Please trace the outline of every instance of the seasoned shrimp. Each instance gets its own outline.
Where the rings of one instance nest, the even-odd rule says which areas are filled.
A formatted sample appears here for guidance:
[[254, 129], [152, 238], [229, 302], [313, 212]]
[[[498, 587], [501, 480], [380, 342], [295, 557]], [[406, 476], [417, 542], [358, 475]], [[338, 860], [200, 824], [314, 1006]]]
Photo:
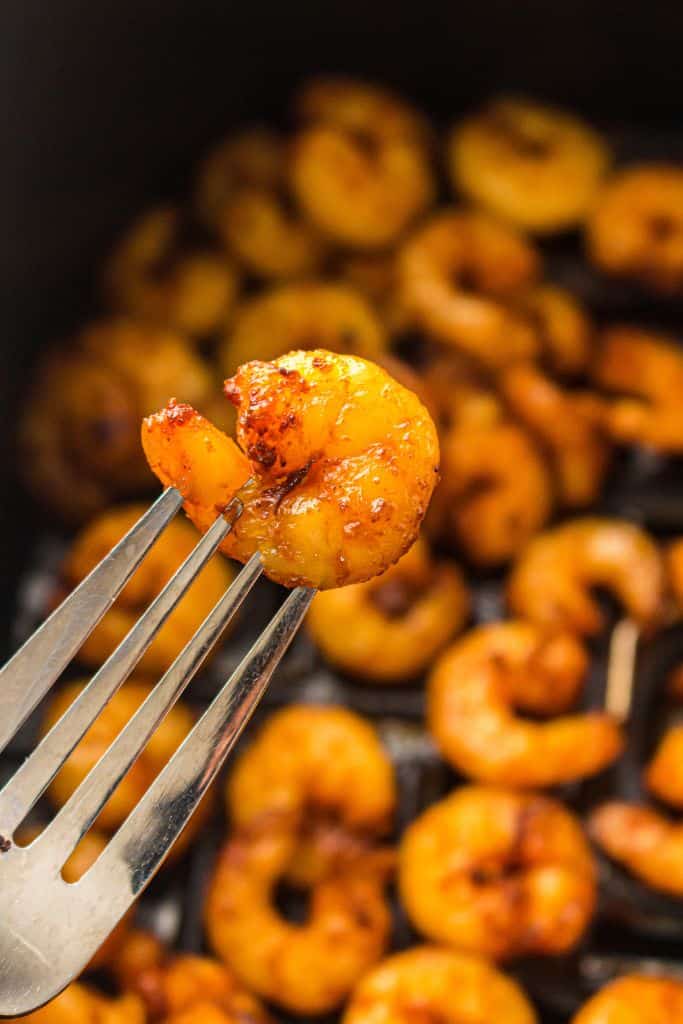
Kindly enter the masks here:
[[196, 183], [195, 204], [198, 215], [207, 227], [214, 228], [222, 211], [237, 189], [243, 186], [251, 186], [273, 189], [277, 188], [283, 177], [284, 167], [284, 142], [270, 129], [254, 124], [225, 139], [202, 161]]
[[[671, 590], [680, 610], [683, 611], [683, 538], [679, 538], [670, 544], [665, 554], [669, 583]], [[683, 666], [679, 666], [680, 670], [683, 671]]]
[[306, 86], [298, 98], [295, 112], [302, 126], [294, 139], [290, 156], [290, 182], [297, 200], [311, 221], [326, 235], [340, 243], [362, 249], [382, 248], [392, 243], [403, 231], [433, 200], [435, 188], [424, 123], [418, 114], [391, 93], [378, 87], [342, 78], [314, 80]]
[[437, 340], [453, 346], [495, 370], [515, 360], [534, 356], [538, 349], [537, 333], [529, 318], [509, 304], [514, 295], [532, 284], [539, 274], [540, 260], [534, 248], [522, 236], [481, 214], [452, 210], [437, 214], [410, 237], [399, 252], [398, 267], [401, 299], [411, 318]]
[[239, 285], [237, 271], [226, 256], [200, 239], [193, 239], [191, 229], [183, 223], [183, 213], [174, 207], [160, 207], [140, 217], [126, 233], [115, 248], [105, 272], [105, 289], [115, 309], [134, 317], [176, 330], [188, 336], [204, 337], [217, 329], [224, 321], [235, 301]]
[[596, 871], [591, 851], [578, 819], [558, 801], [534, 794], [522, 794], [499, 788], [469, 786], [460, 789], [423, 812], [406, 830], [399, 852], [399, 890], [404, 907], [416, 928], [430, 939], [498, 960], [526, 954], [558, 955], [572, 950], [579, 942], [594, 912], [596, 897]]
[[343, 258], [337, 266], [337, 273], [341, 281], [352, 287], [363, 295], [375, 309], [390, 335], [399, 335], [410, 328], [410, 320], [400, 298], [396, 254], [391, 252], [354, 253]]
[[610, 982], [588, 1001], [572, 1019], [571, 1024], [676, 1024], [683, 1019], [683, 984], [679, 981], [662, 977], [627, 975]]
[[605, 619], [589, 590], [593, 587], [607, 588], [621, 601], [632, 618], [644, 627], [652, 627], [661, 615], [664, 585], [663, 560], [654, 542], [644, 530], [628, 522], [615, 519], [589, 517], [564, 523], [532, 540], [513, 568], [508, 583], [508, 601], [514, 613], [550, 628], [563, 628], [590, 635], [599, 632]]
[[604, 415], [605, 428], [618, 442], [643, 444], [665, 452], [683, 453], [683, 408], [680, 401], [683, 390], [683, 354], [674, 338], [626, 325], [605, 331], [593, 370], [593, 378], [598, 385], [617, 396], [606, 404]]
[[666, 803], [679, 809], [683, 809], [683, 724], [670, 726], [660, 741], [645, 771], [645, 783], [650, 792]]
[[342, 1019], [344, 1024], [412, 1024], [437, 1020], [442, 1024], [532, 1024], [538, 1024], [536, 1013], [519, 985], [481, 958], [436, 947], [420, 946], [389, 957], [368, 973], [356, 987]]
[[146, 1024], [146, 1016], [143, 1004], [137, 996], [130, 993], [115, 999], [102, 995], [91, 988], [80, 983], [74, 982], [42, 1008], [22, 1017], [9, 1019], [26, 1024]]
[[531, 322], [537, 332], [542, 363], [553, 373], [562, 376], [571, 376], [581, 373], [586, 369], [592, 353], [593, 331], [586, 312], [576, 298], [566, 290], [550, 284], [540, 284], [523, 293], [516, 301], [520, 310]]
[[[181, 520], [173, 520], [154, 545], [141, 566], [134, 574], [113, 605], [83, 644], [76, 657], [84, 664], [97, 669], [124, 638], [145, 609], [160, 592], [197, 544], [198, 537], [191, 525]], [[234, 574], [229, 564], [222, 556], [218, 555], [211, 559], [169, 616], [138, 663], [138, 672], [160, 675], [167, 669], [229, 586]], [[146, 511], [145, 505], [130, 505], [109, 510], [94, 520], [77, 536], [62, 568], [59, 598], [76, 587]]]
[[244, 562], [258, 549], [266, 574], [285, 585], [304, 584], [322, 589], [364, 581], [383, 571], [403, 554], [414, 542], [438, 477], [439, 448], [434, 424], [416, 396], [392, 380], [383, 370], [359, 358], [317, 350], [291, 353], [271, 363], [250, 362], [226, 383], [226, 393], [238, 410], [237, 438], [242, 449], [189, 406], [172, 404], [143, 423], [142, 443], [151, 467], [164, 484], [175, 484], [184, 496], [187, 513], [200, 529], [206, 530], [239, 489], [243, 512], [222, 547], [226, 553]]
[[511, 410], [538, 439], [547, 451], [553, 471], [558, 499], [563, 506], [580, 507], [591, 504], [599, 497], [609, 462], [609, 444], [600, 423], [600, 415], [592, 408], [591, 397], [560, 389], [553, 380], [531, 364], [519, 364], [505, 370], [499, 377], [499, 386]]
[[562, 716], [543, 723], [521, 719], [515, 715], [515, 708], [545, 716], [564, 712], [574, 704], [583, 683], [587, 667], [587, 657], [581, 643], [569, 633], [548, 634], [530, 623], [513, 621], [477, 627], [445, 652], [437, 661], [428, 683], [427, 725], [444, 757], [465, 775], [480, 781], [526, 788], [554, 786], [597, 773], [616, 758], [624, 744], [617, 723], [606, 714], [593, 712]]
[[615, 801], [603, 804], [594, 811], [590, 819], [590, 832], [596, 842], [610, 858], [627, 868], [630, 872], [651, 887], [683, 898], [683, 824], [675, 823], [653, 808]]
[[241, 308], [226, 334], [221, 351], [221, 367], [228, 376], [234, 374], [241, 365], [252, 359], [274, 359], [291, 351], [323, 348], [333, 352], [350, 353], [374, 360], [386, 350], [387, 343], [383, 326], [372, 309], [360, 295], [343, 285], [314, 283], [284, 285], [249, 300]]
[[468, 610], [468, 595], [462, 575], [453, 563], [437, 562], [432, 559], [425, 541], [418, 539], [411, 549], [383, 575], [367, 582], [322, 593], [316, 596], [307, 615], [308, 632], [327, 659], [349, 673], [377, 682], [399, 682], [417, 675], [429, 665], [434, 657], [463, 626]]
[[503, 403], [479, 368], [466, 357], [453, 350], [446, 353], [442, 353], [429, 361], [422, 371], [421, 376], [430, 407], [434, 410], [434, 417], [442, 437], [447, 437], [452, 428], [487, 428], [501, 424], [506, 417]]
[[683, 294], [683, 168], [673, 165], [636, 165], [617, 173], [601, 192], [587, 225], [587, 245], [590, 258], [602, 269], [609, 273], [636, 279], [662, 293]]

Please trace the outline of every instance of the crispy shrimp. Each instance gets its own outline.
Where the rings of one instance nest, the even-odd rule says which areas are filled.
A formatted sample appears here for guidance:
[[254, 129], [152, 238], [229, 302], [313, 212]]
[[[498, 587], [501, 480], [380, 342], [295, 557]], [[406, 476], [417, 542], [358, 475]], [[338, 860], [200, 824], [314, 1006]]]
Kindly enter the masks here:
[[587, 314], [577, 299], [568, 291], [554, 285], [544, 283], [531, 288], [516, 299], [517, 307], [529, 320], [537, 332], [541, 360], [551, 373], [563, 376], [571, 376], [581, 373], [586, 369], [592, 353], [593, 331]]
[[403, 231], [433, 200], [435, 188], [424, 121], [409, 106], [389, 92], [378, 87], [342, 78], [318, 79], [308, 84], [297, 99], [295, 112], [302, 126], [294, 139], [290, 156], [290, 183], [298, 202], [311, 220], [325, 235], [342, 244], [362, 249], [382, 248], [392, 243]]
[[539, 257], [531, 244], [513, 231], [481, 214], [452, 210], [437, 214], [407, 240], [399, 254], [398, 267], [401, 299], [411, 318], [437, 340], [451, 345], [474, 357], [492, 369], [497, 369], [515, 360], [534, 356], [538, 348], [537, 332], [527, 316], [513, 307], [510, 302], [514, 295], [534, 282], [540, 270]]
[[605, 428], [618, 443], [640, 443], [665, 452], [683, 453], [683, 407], [680, 400], [683, 390], [683, 354], [674, 338], [628, 325], [605, 330], [593, 369], [594, 382], [616, 396], [605, 404], [604, 420]]
[[679, 809], [683, 809], [683, 723], [672, 726], [667, 730], [657, 746], [656, 750], [645, 771], [645, 783], [650, 792], [666, 803]]
[[627, 975], [610, 982], [588, 1001], [572, 1019], [571, 1024], [676, 1024], [683, 1019], [683, 984], [679, 981], [662, 977]]
[[[140, 568], [136, 571], [115, 602], [81, 647], [77, 657], [83, 664], [96, 668], [100, 666], [124, 638], [142, 613], [163, 588], [197, 544], [197, 533], [187, 522], [174, 519], [154, 545]], [[165, 671], [192, 636], [230, 584], [233, 574], [230, 564], [219, 555], [211, 559], [165, 622], [138, 664], [138, 672], [159, 675]], [[94, 520], [77, 536], [63, 566], [58, 598], [74, 589], [147, 510], [145, 505], [130, 505], [109, 510]]]
[[191, 230], [183, 222], [183, 213], [174, 207], [160, 207], [140, 217], [120, 240], [111, 257], [105, 273], [105, 288], [114, 308], [136, 318], [146, 320], [178, 331], [189, 336], [203, 337], [216, 330], [224, 321], [236, 298], [239, 284], [236, 270], [226, 256], [202, 240], [193, 240]]
[[307, 617], [308, 631], [327, 659], [349, 673], [377, 682], [399, 682], [416, 676], [430, 664], [434, 657], [462, 627], [468, 612], [468, 595], [462, 575], [453, 563], [437, 562], [432, 559], [425, 541], [418, 539], [402, 559], [381, 576], [366, 582], [316, 595]]
[[40, 1009], [20, 1018], [10, 1019], [27, 1024], [146, 1024], [146, 1016], [143, 1003], [134, 994], [128, 994], [116, 999], [104, 996], [87, 986], [74, 982], [51, 1001]]
[[163, 482], [180, 488], [189, 517], [204, 531], [239, 489], [243, 510], [223, 546], [224, 552], [244, 562], [258, 549], [266, 574], [285, 585], [304, 584], [322, 589], [364, 581], [386, 569], [410, 547], [416, 537], [437, 480], [439, 453], [435, 426], [416, 396], [392, 380], [383, 370], [359, 358], [317, 350], [291, 353], [271, 363], [250, 362], [226, 383], [226, 393], [238, 410], [237, 438], [242, 449], [189, 406], [172, 404], [143, 423], [142, 443], [151, 467]]
[[663, 560], [654, 542], [644, 530], [628, 522], [615, 519], [587, 517], [562, 524], [532, 540], [513, 567], [508, 584], [508, 601], [513, 612], [549, 628], [562, 628], [589, 635], [597, 633], [603, 627], [604, 617], [589, 590], [594, 587], [608, 588], [622, 602], [630, 616], [643, 627], [652, 627], [661, 615], [664, 585]]
[[444, 1024], [537, 1024], [536, 1013], [519, 985], [483, 959], [436, 947], [420, 946], [389, 957], [366, 975], [356, 987], [342, 1019], [344, 1024], [414, 1024], [420, 1021], [438, 1021]]
[[587, 225], [587, 244], [590, 257], [602, 269], [609, 273], [636, 279], [662, 293], [683, 294], [683, 168], [672, 165], [635, 165], [616, 174], [601, 192]]
[[517, 364], [503, 372], [498, 380], [501, 391], [514, 415], [536, 436], [547, 452], [553, 471], [558, 499], [563, 506], [578, 507], [589, 505], [599, 497], [609, 462], [609, 445], [601, 426], [599, 414], [593, 409], [591, 397], [563, 390], [550, 378], [532, 364]]
[[460, 789], [423, 812], [405, 831], [399, 854], [399, 889], [404, 907], [416, 928], [430, 939], [498, 960], [529, 954], [559, 955], [568, 952], [578, 944], [594, 912], [596, 899], [596, 871], [591, 851], [578, 819], [559, 802], [536, 794], [522, 794], [504, 789], [470, 786]]
[[583, 646], [571, 633], [546, 634], [540, 627], [519, 620], [477, 627], [445, 652], [437, 662], [428, 681], [427, 726], [445, 758], [464, 774], [479, 781], [525, 788], [554, 786], [597, 773], [614, 760], [623, 746], [618, 724], [605, 713], [592, 712], [561, 716], [548, 722], [527, 721], [516, 716], [515, 709], [545, 716], [567, 711], [576, 701], [587, 671], [587, 658]]
[[350, 353], [374, 360], [386, 349], [387, 343], [382, 324], [363, 297], [344, 285], [312, 283], [284, 285], [248, 300], [238, 312], [226, 335], [221, 352], [221, 366], [226, 375], [233, 375], [241, 365], [252, 359], [274, 359], [293, 350], [325, 349], [333, 352]]
[[610, 858], [623, 866], [638, 878], [651, 887], [683, 898], [683, 825], [670, 820], [657, 810], [644, 806], [615, 801], [606, 803], [597, 808], [591, 816], [589, 826], [592, 837]]
[[495, 215], [525, 230], [540, 233], [550, 233], [568, 228], [582, 221], [590, 210], [610, 160], [609, 151], [600, 136], [584, 122], [566, 112], [522, 98], [499, 98], [455, 127], [449, 146], [449, 167], [454, 184], [463, 194]]

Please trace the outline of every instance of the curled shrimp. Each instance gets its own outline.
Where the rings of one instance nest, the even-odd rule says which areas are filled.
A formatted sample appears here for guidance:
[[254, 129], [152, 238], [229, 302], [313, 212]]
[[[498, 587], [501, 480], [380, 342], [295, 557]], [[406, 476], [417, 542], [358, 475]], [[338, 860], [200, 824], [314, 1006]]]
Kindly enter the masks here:
[[304, 88], [296, 103], [296, 113], [302, 126], [293, 141], [290, 156], [290, 183], [299, 204], [313, 223], [326, 235], [340, 243], [362, 249], [382, 248], [391, 244], [432, 201], [435, 188], [423, 121], [409, 106], [389, 92], [378, 87], [342, 78], [314, 80]]
[[553, 471], [558, 499], [563, 506], [580, 507], [591, 504], [599, 497], [609, 462], [609, 445], [601, 425], [599, 413], [593, 409], [591, 397], [561, 389], [553, 380], [533, 365], [520, 363], [507, 369], [499, 377], [499, 387], [512, 412], [537, 438], [547, 451]]
[[[78, 659], [84, 664], [97, 669], [124, 638], [145, 609], [160, 592], [197, 544], [197, 532], [186, 522], [174, 519], [154, 545], [141, 566], [133, 575], [113, 605], [86, 640], [78, 652]], [[179, 652], [191, 638], [229, 585], [234, 575], [230, 566], [220, 555], [211, 559], [163, 624], [138, 664], [138, 672], [160, 675], [169, 667]], [[138, 520], [146, 509], [145, 505], [130, 505], [109, 510], [89, 523], [76, 538], [62, 567], [60, 591], [68, 592], [75, 588]]]
[[340, 280], [355, 289], [370, 302], [390, 335], [398, 335], [410, 329], [410, 321], [402, 302], [399, 290], [396, 253], [390, 252], [353, 253], [342, 258], [337, 267], [337, 274]]
[[587, 668], [587, 657], [581, 643], [569, 633], [548, 634], [531, 623], [514, 621], [477, 627], [447, 650], [435, 664], [428, 685], [427, 717], [429, 729], [444, 757], [465, 775], [479, 781], [525, 788], [554, 786], [588, 776], [602, 770], [618, 756], [623, 744], [619, 727], [609, 715], [595, 712], [561, 716], [547, 722], [527, 721], [514, 714], [516, 709], [545, 716], [563, 713], [574, 704], [582, 686]]
[[683, 449], [683, 413], [680, 397], [683, 392], [683, 355], [674, 338], [626, 325], [605, 331], [593, 368], [593, 379], [597, 385], [616, 396], [605, 403], [604, 427], [618, 443], [639, 443], [665, 452], [680, 453]]
[[79, 982], [73, 982], [57, 996], [42, 1008], [20, 1018], [10, 1018], [28, 1024], [146, 1024], [146, 1016], [143, 1003], [134, 994], [127, 994], [118, 998], [110, 998]]
[[603, 629], [604, 617], [589, 590], [594, 587], [608, 588], [623, 604], [630, 616], [644, 627], [652, 627], [661, 615], [664, 586], [663, 560], [654, 542], [644, 530], [628, 522], [609, 518], [587, 517], [562, 524], [533, 539], [522, 553], [511, 572], [507, 588], [509, 604], [514, 613], [550, 628], [563, 628], [590, 635]]
[[105, 273], [105, 287], [114, 308], [137, 319], [147, 320], [189, 336], [203, 337], [215, 330], [223, 323], [237, 296], [239, 282], [236, 270], [225, 255], [201, 240], [194, 239], [183, 221], [182, 211], [172, 207], [161, 207], [146, 213], [133, 224], [114, 249]]
[[571, 1024], [672, 1024], [683, 1019], [683, 984], [679, 981], [662, 977], [626, 975], [609, 983], [587, 1002], [572, 1019]]
[[453, 350], [446, 353], [441, 353], [427, 363], [420, 374], [427, 397], [425, 400], [434, 411], [433, 416], [443, 438], [456, 428], [487, 428], [500, 425], [505, 418], [505, 409], [503, 403], [481, 371], [470, 359]]
[[252, 125], [244, 128], [225, 139], [213, 149], [201, 163], [197, 177], [194, 204], [199, 217], [207, 227], [214, 228], [222, 211], [237, 189], [244, 185], [275, 189], [282, 180], [284, 157], [282, 140], [270, 129], [257, 125]]
[[398, 265], [401, 301], [416, 324], [436, 339], [468, 354], [494, 370], [518, 359], [533, 357], [538, 348], [537, 334], [529, 319], [509, 303], [513, 296], [533, 283], [539, 274], [540, 262], [535, 249], [521, 235], [481, 214], [451, 210], [434, 216], [405, 242], [399, 254]]
[[449, 145], [449, 167], [454, 184], [463, 194], [495, 215], [525, 230], [546, 234], [566, 229], [582, 221], [590, 210], [610, 160], [610, 154], [602, 138], [583, 121], [561, 110], [521, 98], [498, 98], [459, 124], [452, 133]]
[[657, 810], [644, 806], [615, 801], [603, 804], [592, 813], [589, 823], [590, 832], [595, 841], [611, 859], [619, 863], [647, 885], [664, 892], [683, 897], [683, 825], [673, 822]]
[[257, 549], [267, 575], [286, 585], [304, 584], [322, 589], [368, 580], [398, 559], [415, 540], [438, 476], [438, 442], [434, 425], [418, 398], [390, 378], [383, 370], [359, 358], [317, 350], [291, 353], [271, 363], [250, 362], [226, 383], [226, 393], [238, 410], [237, 438], [242, 449], [189, 406], [171, 405], [143, 423], [142, 443], [151, 467], [163, 482], [180, 488], [189, 517], [205, 531], [239, 489], [243, 512], [222, 547], [225, 553], [245, 562]]
[[419, 1020], [438, 1020], [444, 1024], [489, 1024], [496, 1022], [508, 1024], [538, 1024], [536, 1013], [519, 985], [481, 958], [436, 947], [420, 946], [389, 957], [368, 973], [356, 986], [342, 1019], [343, 1024], [410, 1024]]
[[463, 577], [454, 564], [432, 560], [426, 542], [418, 538], [412, 548], [380, 577], [353, 586], [325, 592], [316, 596], [307, 615], [307, 627], [310, 635], [328, 660], [346, 672], [375, 682], [398, 682], [414, 677], [426, 669], [435, 656], [462, 627], [468, 612], [469, 601]]
[[655, 751], [645, 771], [644, 779], [648, 790], [659, 799], [676, 808], [683, 809], [683, 723], [670, 727], [659, 742]]
[[314, 283], [283, 285], [249, 300], [242, 305], [228, 331], [221, 349], [221, 366], [226, 375], [233, 375], [242, 364], [252, 359], [272, 360], [294, 350], [325, 349], [332, 352], [349, 353], [375, 360], [386, 350], [387, 342], [383, 326], [373, 310], [360, 294], [343, 285]]
[[683, 294], [683, 169], [674, 165], [653, 164], [630, 167], [614, 175], [600, 194], [587, 225], [587, 247], [590, 258], [603, 270], [611, 274], [635, 279], [663, 293]]
[[594, 912], [596, 899], [596, 872], [592, 854], [578, 819], [559, 802], [536, 794], [524, 794], [497, 788], [465, 786], [427, 809], [406, 829], [399, 852], [399, 890], [404, 907], [416, 928], [431, 939], [465, 951], [500, 960], [527, 954], [559, 955], [577, 946]]
[[537, 333], [541, 360], [551, 373], [561, 376], [572, 376], [583, 372], [587, 367], [592, 354], [593, 342], [593, 330], [587, 314], [577, 299], [568, 291], [554, 285], [543, 283], [530, 288], [516, 299], [516, 304], [523, 315], [531, 322]]

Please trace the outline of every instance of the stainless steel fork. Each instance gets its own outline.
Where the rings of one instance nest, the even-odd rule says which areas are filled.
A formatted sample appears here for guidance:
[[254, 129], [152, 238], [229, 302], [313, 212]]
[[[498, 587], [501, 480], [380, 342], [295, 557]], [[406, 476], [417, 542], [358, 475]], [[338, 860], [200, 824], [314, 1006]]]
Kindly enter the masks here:
[[[315, 591], [305, 588], [294, 589], [160, 774], [93, 865], [77, 883], [67, 884], [60, 875], [63, 865], [170, 707], [174, 704], [262, 572], [258, 555], [253, 556], [108, 750], [43, 831], [28, 847], [15, 845], [16, 830], [104, 706], [124, 682], [183, 593], [232, 528], [243, 508], [236, 497], [203, 537], [160, 594], [74, 702], [0, 792], [0, 1016], [20, 1015], [41, 1006], [65, 987], [81, 970], [156, 872], [241, 733], [302, 620]], [[178, 490], [169, 488], [119, 543], [0, 671], [0, 751], [52, 685], [113, 602], [151, 546], [183, 504]]]

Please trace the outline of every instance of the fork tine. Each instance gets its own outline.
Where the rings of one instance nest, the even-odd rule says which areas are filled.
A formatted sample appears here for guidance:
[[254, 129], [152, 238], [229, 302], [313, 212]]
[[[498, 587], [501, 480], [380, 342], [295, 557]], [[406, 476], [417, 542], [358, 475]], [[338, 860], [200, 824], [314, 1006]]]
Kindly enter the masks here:
[[182, 495], [174, 488], [168, 488], [107, 556], [54, 612], [0, 671], [0, 752], [50, 688], [81, 645], [110, 607], [151, 546], [182, 505]]
[[118, 736], [40, 836], [37, 843], [49, 845], [50, 863], [60, 868], [81, 837], [90, 827], [108, 798], [136, 759], [158, 725], [195, 675], [211, 649], [262, 573], [259, 555], [255, 554], [250, 560], [230, 587], [208, 615], [198, 630]]
[[241, 511], [241, 503], [235, 498], [227, 508], [225, 515], [217, 519], [121, 643], [93, 677], [88, 685], [0, 791], [0, 830], [4, 836], [11, 835], [30, 810], [94, 720], [129, 675], [173, 609], [229, 531]]

